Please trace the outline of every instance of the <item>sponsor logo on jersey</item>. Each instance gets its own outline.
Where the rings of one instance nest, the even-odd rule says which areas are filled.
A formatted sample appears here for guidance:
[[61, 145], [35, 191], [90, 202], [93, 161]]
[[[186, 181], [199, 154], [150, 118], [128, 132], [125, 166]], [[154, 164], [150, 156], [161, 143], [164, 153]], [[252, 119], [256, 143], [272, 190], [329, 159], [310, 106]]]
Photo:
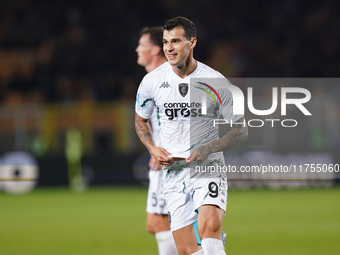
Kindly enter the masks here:
[[193, 102], [190, 103], [186, 102], [180, 102], [176, 103], [164, 103], [165, 113], [169, 120], [173, 120], [173, 119], [181, 116], [184, 117], [192, 117], [203, 116], [202, 113], [202, 105], [201, 103]]
[[158, 88], [169, 88], [170, 87], [171, 89], [171, 85], [167, 82], [163, 82], [161, 86]]
[[184, 97], [187, 95], [188, 91], [188, 84], [186, 83], [180, 83], [178, 89], [179, 87], [179, 91], [183, 98]]

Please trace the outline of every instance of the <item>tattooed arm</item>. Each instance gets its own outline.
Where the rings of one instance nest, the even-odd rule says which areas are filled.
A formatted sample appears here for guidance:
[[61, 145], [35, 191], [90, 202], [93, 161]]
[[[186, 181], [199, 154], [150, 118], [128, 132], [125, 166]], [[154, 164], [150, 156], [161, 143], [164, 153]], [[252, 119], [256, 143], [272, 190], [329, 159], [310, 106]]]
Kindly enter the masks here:
[[172, 158], [168, 158], [167, 156], [171, 154], [163, 148], [159, 147], [156, 146], [153, 141], [152, 136], [150, 124], [148, 123], [148, 119], [141, 118], [136, 112], [135, 117], [135, 126], [136, 132], [139, 138], [149, 151], [152, 156], [162, 165], [164, 166], [168, 166], [172, 164], [173, 162]]
[[[188, 164], [190, 162], [197, 161], [200, 163], [206, 160], [208, 156], [212, 153], [226, 150], [235, 146], [246, 140], [248, 136], [248, 129], [246, 125], [240, 124], [234, 124], [231, 128], [231, 130], [225, 135], [219, 139], [211, 142], [195, 149], [187, 159]], [[236, 122], [245, 122], [243, 117]]]

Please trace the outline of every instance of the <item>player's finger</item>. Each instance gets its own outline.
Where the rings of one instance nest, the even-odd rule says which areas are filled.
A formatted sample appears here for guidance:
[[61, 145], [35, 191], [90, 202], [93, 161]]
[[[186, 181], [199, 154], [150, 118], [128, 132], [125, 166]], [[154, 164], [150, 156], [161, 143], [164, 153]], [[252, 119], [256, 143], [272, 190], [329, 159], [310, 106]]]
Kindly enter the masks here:
[[160, 163], [164, 162], [168, 162], [169, 160], [169, 158], [168, 157], [164, 155], [160, 155], [158, 160]]
[[189, 156], [187, 159], [190, 159], [185, 162], [190, 163], [191, 163], [195, 161], [196, 159], [197, 161], [197, 154], [195, 149]]
[[170, 154], [162, 156], [162, 161], [164, 161], [169, 162], [169, 163], [173, 161], [173, 158], [171, 157], [167, 157], [172, 154]]
[[164, 161], [166, 162], [161, 162], [161, 165], [164, 166], [170, 166], [171, 164], [172, 163], [168, 162]]
[[174, 162], [172, 157], [166, 157], [166, 158], [161, 161], [160, 160], [161, 165], [165, 165], [163, 164], [166, 163], [170, 165]]
[[167, 156], [171, 155], [171, 153], [169, 153], [166, 149], [162, 148], [161, 147], [162, 152]]
[[172, 158], [169, 158], [166, 162], [168, 165], [169, 166], [173, 164], [174, 162]]

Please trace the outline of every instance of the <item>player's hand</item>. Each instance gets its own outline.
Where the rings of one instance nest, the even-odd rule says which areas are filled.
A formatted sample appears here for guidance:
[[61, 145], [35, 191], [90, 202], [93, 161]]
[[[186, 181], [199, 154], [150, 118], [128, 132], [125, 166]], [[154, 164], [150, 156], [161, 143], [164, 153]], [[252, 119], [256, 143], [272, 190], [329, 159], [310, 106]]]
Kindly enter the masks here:
[[186, 160], [187, 163], [191, 163], [195, 161], [197, 161], [199, 163], [203, 163], [208, 157], [212, 152], [211, 151], [208, 147], [204, 145], [204, 146], [199, 147], [193, 150], [189, 156]]
[[159, 165], [165, 166], [169, 166], [173, 164], [174, 162], [172, 157], [167, 157], [171, 155], [168, 151], [163, 148], [159, 147], [154, 147], [149, 151], [152, 156], [161, 164]]
[[156, 159], [152, 156], [151, 155], [149, 162], [149, 166], [151, 170], [160, 170], [162, 167]]

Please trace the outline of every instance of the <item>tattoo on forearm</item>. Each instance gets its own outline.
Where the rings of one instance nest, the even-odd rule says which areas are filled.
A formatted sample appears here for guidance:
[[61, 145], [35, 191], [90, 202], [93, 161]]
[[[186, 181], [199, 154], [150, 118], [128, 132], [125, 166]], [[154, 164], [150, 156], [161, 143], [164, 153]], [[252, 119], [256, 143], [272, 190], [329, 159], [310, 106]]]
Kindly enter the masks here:
[[[235, 146], [246, 140], [248, 136], [248, 130], [246, 124], [245, 126], [241, 124], [237, 124], [232, 126], [231, 130], [225, 135], [219, 139], [209, 144], [209, 148], [211, 152], [211, 153], [226, 150]], [[242, 118], [237, 122], [242, 122], [245, 120]]]
[[199, 159], [196, 161], [201, 162], [202, 162], [211, 154], [211, 150], [210, 148], [205, 146], [202, 146], [197, 148], [197, 157], [198, 155], [197, 159]]
[[146, 146], [148, 150], [153, 146], [155, 146], [154, 142], [153, 142], [151, 130], [149, 123], [146, 122], [148, 121], [142, 118], [137, 114], [135, 114], [135, 126], [136, 132], [138, 136], [144, 145]]

